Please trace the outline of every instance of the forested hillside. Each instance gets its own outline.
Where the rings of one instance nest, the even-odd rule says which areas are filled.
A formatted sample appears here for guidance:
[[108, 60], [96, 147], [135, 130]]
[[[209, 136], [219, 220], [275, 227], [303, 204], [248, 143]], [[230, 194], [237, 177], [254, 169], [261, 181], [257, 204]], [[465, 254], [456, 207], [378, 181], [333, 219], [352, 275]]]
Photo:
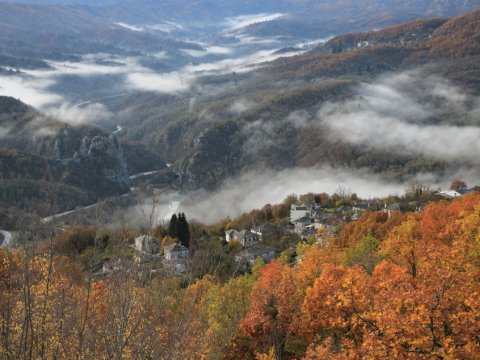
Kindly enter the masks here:
[[[480, 296], [480, 244], [478, 239], [480, 219], [480, 197], [476, 193], [457, 200], [432, 203], [421, 212], [399, 213], [368, 212], [360, 219], [345, 226], [342, 231], [319, 244], [300, 243], [295, 250], [299, 258], [282, 257], [265, 265], [260, 260], [246, 273], [232, 272], [230, 277], [214, 270], [219, 263], [214, 244], [191, 248], [192, 253], [200, 252], [202, 272], [173, 276], [167, 269], [151, 273], [148, 267], [125, 263], [125, 256], [130, 252], [128, 244], [134, 233], [125, 228], [112, 232], [91, 228], [73, 228], [35, 247], [16, 250], [0, 250], [0, 310], [1, 324], [0, 357], [5, 358], [44, 358], [70, 359], [74, 357], [94, 359], [108, 358], [305, 359], [348, 359], [363, 358], [386, 359], [477, 359], [480, 352]], [[101, 280], [91, 278], [90, 266], [105, 252], [118, 261], [117, 269]], [[199, 235], [193, 226], [192, 239]]]
[[[161, 157], [149, 151], [141, 144], [130, 142], [120, 143], [114, 135], [109, 135], [105, 130], [92, 126], [69, 126], [52, 117], [47, 116], [17, 100], [9, 97], [0, 97], [0, 225], [14, 229], [19, 222], [18, 216], [21, 212], [42, 217], [73, 209], [78, 206], [91, 204], [108, 196], [122, 195], [130, 191], [129, 176], [143, 171], [164, 169], [166, 165]], [[7, 216], [12, 211], [13, 217]]]
[[[214, 189], [227, 178], [250, 171], [260, 171], [265, 168], [280, 169], [326, 165], [369, 169], [389, 179], [408, 180], [412, 174], [431, 173], [437, 176], [457, 172], [472, 162], [467, 150], [453, 160], [450, 155], [423, 151], [422, 146], [409, 146], [413, 142], [427, 143], [414, 138], [417, 131], [405, 131], [405, 123], [431, 135], [430, 143], [436, 143], [443, 135], [435, 136], [426, 126], [445, 125], [435, 130], [455, 133], [462, 130], [460, 126], [472, 126], [476, 132], [475, 116], [480, 78], [478, 40], [480, 11], [451, 19], [443, 18], [420, 20], [376, 31], [339, 36], [301, 55], [282, 58], [252, 69], [247, 73], [234, 71], [220, 76], [203, 76], [190, 92], [175, 96], [139, 95], [134, 106], [140, 117], [121, 120], [127, 128], [125, 137], [147, 143], [163, 152], [169, 162], [174, 163], [179, 170], [185, 189], [207, 188]], [[374, 147], [370, 139], [387, 138], [375, 134], [375, 130], [386, 128], [394, 118], [400, 141], [387, 141]], [[378, 126], [370, 127], [366, 119], [374, 119]], [[122, 111], [128, 107], [119, 104], [117, 110]], [[350, 122], [344, 127], [339, 119]], [[382, 101], [391, 105], [382, 106]]]

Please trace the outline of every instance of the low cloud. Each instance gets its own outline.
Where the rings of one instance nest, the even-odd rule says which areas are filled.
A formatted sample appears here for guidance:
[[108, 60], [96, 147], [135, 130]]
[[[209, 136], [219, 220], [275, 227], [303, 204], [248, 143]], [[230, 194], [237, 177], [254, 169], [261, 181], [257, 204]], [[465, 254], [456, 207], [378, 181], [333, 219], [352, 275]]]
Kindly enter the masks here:
[[242, 132], [245, 137], [245, 141], [242, 147], [242, 152], [254, 159], [258, 157], [262, 152], [269, 151], [274, 151], [273, 148], [276, 143], [278, 129], [281, 125], [280, 122], [272, 122], [260, 120], [257, 120], [246, 125], [242, 130]]
[[272, 46], [270, 45], [276, 44], [280, 42], [280, 40], [274, 37], [266, 38], [261, 38], [244, 34], [236, 34], [235, 33], [234, 38], [238, 40], [238, 45], [242, 46], [261, 45]]
[[305, 127], [309, 122], [311, 120], [311, 116], [310, 115], [307, 111], [303, 110], [298, 110], [289, 114], [289, 115], [286, 119], [287, 122], [296, 128], [300, 129]]
[[60, 129], [57, 123], [47, 116], [41, 114], [37, 114], [33, 119], [24, 126], [22, 130], [23, 134], [23, 137], [30, 137], [34, 139], [41, 138], [49, 137], [53, 137], [57, 134]]
[[181, 30], [185, 28], [181, 25], [176, 23], [170, 22], [165, 22], [157, 24], [143, 25], [134, 25], [122, 22], [117, 22], [113, 24], [121, 27], [135, 32], [139, 32], [158, 31], [166, 33], [170, 33], [176, 30]]
[[57, 103], [63, 100], [61, 96], [47, 91], [46, 89], [50, 86], [54, 84], [54, 81], [50, 79], [25, 78], [20, 76], [0, 76], [0, 96], [10, 96], [19, 99], [24, 102], [37, 108], [40, 108]]
[[130, 74], [127, 77], [129, 84], [133, 89], [151, 91], [159, 93], [177, 93], [189, 90], [191, 85], [192, 79], [190, 76], [176, 72], [172, 73], [158, 74], [151, 72], [139, 72]]
[[[108, 75], [108, 79], [117, 82], [115, 89], [123, 93], [134, 91], [150, 91], [165, 94], [176, 94], [189, 91], [197, 78], [206, 75], [225, 74], [233, 72], [247, 72], [252, 70], [261, 63], [272, 61], [280, 57], [296, 55], [298, 51], [290, 53], [279, 54], [274, 50], [263, 50], [240, 56], [236, 56], [237, 48], [214, 45], [202, 44], [205, 49], [197, 53], [193, 50], [188, 50], [193, 56], [214, 55], [228, 57], [221, 60], [188, 65], [176, 71], [165, 73], [158, 73], [141, 65], [141, 57], [121, 57], [113, 54], [99, 53], [82, 56], [81, 61], [49, 61], [50, 69], [30, 70], [22, 68], [22, 74], [14, 76], [0, 76], [1, 84], [0, 95], [12, 96], [18, 98], [28, 104], [56, 116], [63, 116], [59, 119], [70, 123], [74, 117], [79, 118], [78, 123], [96, 116], [103, 120], [110, 115], [96, 103], [108, 98], [104, 92], [99, 92], [100, 99], [90, 98], [74, 100], [61, 94], [61, 90], [55, 90], [63, 87], [62, 82], [75, 77], [91, 78], [78, 82], [82, 84], [95, 81], [94, 76], [101, 78]], [[170, 55], [166, 52], [161, 52], [152, 55], [160, 61]], [[80, 101], [89, 106], [75, 107], [75, 101]], [[240, 107], [235, 105], [233, 111], [240, 111]], [[120, 26], [132, 26], [128, 24], [120, 24]]]
[[75, 125], [84, 124], [93, 124], [100, 125], [112, 119], [114, 115], [103, 105], [98, 103], [94, 103], [83, 106], [76, 106], [65, 102], [55, 106], [47, 107], [43, 109], [46, 114], [67, 123]]
[[96, 103], [86, 104], [83, 106], [77, 106], [68, 101], [63, 97], [48, 90], [49, 87], [54, 84], [54, 79], [46, 79], [17, 76], [9, 76], [7, 77], [0, 77], [0, 81], [2, 85], [0, 89], [0, 95], [13, 97], [38, 109], [47, 115], [67, 123], [73, 124], [94, 123], [98, 124], [103, 122], [112, 118], [113, 114], [108, 111], [103, 105]]
[[176, 30], [185, 30], [184, 26], [177, 23], [171, 22], [164, 22], [160, 24], [146, 25], [145, 24], [145, 28], [149, 30], [158, 31], [169, 33], [170, 33]]
[[204, 57], [210, 55], [227, 55], [231, 54], [233, 50], [232, 49], [228, 47], [218, 46], [205, 46], [203, 50], [184, 49], [183, 51], [187, 54], [193, 57], [199, 57], [197, 58]]
[[0, 127], [0, 139], [4, 139], [9, 137], [11, 129], [9, 127], [1, 126]]
[[277, 50], [262, 50], [242, 57], [224, 59], [219, 61], [187, 66], [181, 71], [192, 74], [199, 74], [203, 73], [210, 74], [222, 74], [236, 72], [238, 73], [251, 71], [257, 65], [275, 60], [281, 57], [285, 57], [297, 55], [301, 53], [299, 50], [281, 54], [277, 53]]
[[318, 114], [321, 126], [329, 131], [330, 136], [339, 140], [370, 149], [391, 151], [398, 154], [414, 155], [457, 163], [467, 163], [480, 164], [478, 154], [480, 150], [480, 136], [478, 99], [443, 79], [425, 74], [421, 71], [411, 71], [391, 76], [384, 77], [372, 84], [364, 84], [359, 87], [354, 98], [344, 102], [326, 104]]
[[277, 20], [286, 16], [286, 14], [280, 13], [274, 13], [270, 14], [266, 13], [261, 13], [259, 14], [246, 15], [228, 18], [226, 19], [227, 25], [230, 30], [236, 30], [258, 23]]
[[386, 196], [392, 194], [403, 194], [406, 184], [402, 183], [389, 183], [365, 170], [336, 169], [328, 167], [317, 168], [290, 169], [278, 172], [270, 170], [261, 173], [257, 172], [247, 173], [229, 180], [217, 191], [213, 193], [200, 192], [185, 195], [185, 199], [180, 205], [180, 210], [185, 212], [190, 217], [206, 223], [212, 223], [228, 217], [234, 217], [253, 209], [262, 207], [266, 204], [280, 203], [284, 198], [293, 193], [300, 194], [311, 192], [319, 192], [333, 193], [342, 186], [365, 198]]
[[[212, 224], [228, 217], [233, 218], [251, 210], [263, 207], [264, 205], [281, 203], [287, 196], [294, 193], [298, 195], [313, 192], [319, 193], [324, 192], [332, 194], [342, 187], [364, 198], [382, 197], [404, 193], [407, 183], [396, 183], [388, 182], [370, 173], [369, 170], [337, 169], [325, 166], [320, 168], [299, 168], [280, 171], [268, 170], [261, 172], [256, 171], [243, 174], [229, 179], [216, 191], [210, 192], [200, 190], [183, 194], [176, 192], [163, 192], [154, 198], [143, 198], [139, 200], [140, 205], [128, 209], [126, 217], [133, 226], [144, 225], [153, 218], [153, 226], [169, 220], [173, 213], [184, 212], [189, 219], [194, 219], [206, 224]], [[437, 181], [432, 175], [424, 174], [416, 177], [411, 180], [430, 181]]]
[[246, 99], [242, 98], [237, 100], [230, 106], [229, 111], [234, 114], [240, 114], [253, 108], [256, 106], [256, 102]]
[[144, 27], [142, 26], [133, 25], [121, 22], [118, 22], [114, 24], [117, 25], [123, 28], [133, 31], [138, 32], [142, 32], [144, 31]]

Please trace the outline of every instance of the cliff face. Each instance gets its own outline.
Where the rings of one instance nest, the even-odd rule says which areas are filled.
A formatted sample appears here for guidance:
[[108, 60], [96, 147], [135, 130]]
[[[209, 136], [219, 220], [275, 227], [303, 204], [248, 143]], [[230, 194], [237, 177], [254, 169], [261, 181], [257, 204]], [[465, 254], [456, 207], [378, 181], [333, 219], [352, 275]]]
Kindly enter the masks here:
[[235, 147], [231, 144], [238, 129], [237, 125], [233, 121], [208, 128], [194, 139], [193, 149], [191, 155], [184, 158], [179, 168], [181, 185], [184, 190], [192, 190], [202, 188], [212, 190], [216, 188], [220, 182], [233, 174], [233, 166], [235, 162]]
[[[113, 134], [107, 137], [103, 136], [96, 136], [92, 138], [86, 136], [82, 138], [79, 150], [70, 158], [62, 159], [61, 153], [56, 152], [56, 160], [60, 163], [63, 168], [63, 179], [65, 183], [89, 189], [99, 197], [123, 194], [129, 192], [130, 187], [130, 183], [126, 160], [121, 146], [118, 140]], [[62, 147], [58, 145], [54, 147], [58, 149]]]

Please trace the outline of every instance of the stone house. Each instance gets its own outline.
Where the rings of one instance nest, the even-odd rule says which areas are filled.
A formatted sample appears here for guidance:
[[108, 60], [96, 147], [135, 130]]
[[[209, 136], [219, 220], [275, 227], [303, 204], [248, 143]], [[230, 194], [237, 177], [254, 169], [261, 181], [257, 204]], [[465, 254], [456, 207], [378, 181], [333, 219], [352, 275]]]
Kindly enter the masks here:
[[275, 225], [271, 224], [263, 224], [252, 229], [251, 232], [259, 236], [259, 240], [263, 240], [266, 236], [266, 238], [274, 236], [277, 232]]
[[135, 249], [140, 252], [142, 252], [148, 254], [156, 254], [159, 252], [160, 248], [160, 241], [154, 237], [149, 235], [142, 235], [144, 236], [137, 237], [135, 240]]
[[307, 235], [310, 230], [314, 229], [314, 224], [312, 223], [312, 219], [309, 217], [305, 217], [298, 219], [293, 222], [294, 228], [294, 232], [301, 236], [303, 236]]
[[167, 245], [164, 249], [164, 256], [166, 260], [184, 260], [188, 259], [189, 255], [189, 250], [185, 247], [179, 244], [169, 244], [171, 245]]
[[383, 212], [388, 214], [389, 219], [393, 213], [396, 212], [400, 212], [402, 211], [401, 207], [399, 203], [395, 203], [387, 206], [386, 203], [383, 210]]
[[260, 237], [257, 233], [250, 231], [245, 230], [241, 231], [231, 230], [229, 230], [225, 232], [225, 238], [226, 242], [235, 241], [241, 242], [240, 243], [244, 246], [246, 246], [254, 244], [260, 241]]
[[247, 265], [245, 264], [253, 265], [258, 257], [262, 257], [263, 261], [268, 262], [272, 260], [275, 256], [275, 250], [271, 247], [261, 244], [256, 244], [249, 247], [239, 253], [235, 257], [235, 262], [237, 263]]

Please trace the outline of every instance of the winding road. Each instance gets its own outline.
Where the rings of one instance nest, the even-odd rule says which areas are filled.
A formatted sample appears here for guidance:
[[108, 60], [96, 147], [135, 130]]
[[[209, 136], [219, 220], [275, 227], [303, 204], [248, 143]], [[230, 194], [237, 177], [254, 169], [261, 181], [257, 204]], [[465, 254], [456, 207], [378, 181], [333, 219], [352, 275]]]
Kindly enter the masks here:
[[[79, 211], [86, 210], [93, 208], [99, 205], [102, 201], [99, 202], [91, 205], [90, 205], [73, 210], [53, 215], [42, 219], [40, 223], [45, 224], [52, 222], [53, 220], [57, 220], [62, 218], [68, 215], [75, 213]], [[130, 193], [128, 193], [116, 197], [112, 199], [120, 199], [126, 197], [130, 195]]]
[[74, 105], [73, 107], [79, 107], [90, 104], [95, 102], [99, 102], [99, 101], [112, 99], [129, 95], [129, 93], [121, 93], [123, 94], [119, 94], [105, 97], [93, 99], [91, 100], [83, 101]]
[[[68, 211], [58, 214], [53, 215], [42, 219], [42, 224], [46, 224], [52, 222], [53, 220], [57, 220], [62, 218], [66, 216], [78, 212], [76, 211], [87, 210], [93, 208], [99, 204], [100, 202], [90, 205], [77, 209]], [[133, 180], [152, 175], [157, 174], [164, 170], [156, 170], [154, 171], [150, 171], [137, 174], [130, 176], [130, 180]], [[170, 212], [175, 211], [180, 203], [175, 201], [170, 201]], [[118, 196], [114, 199], [120, 199], [126, 197], [130, 195], [129, 193]], [[117, 131], [122, 131], [123, 129], [117, 125]], [[167, 164], [167, 167], [173, 166], [171, 164]], [[135, 190], [135, 188], [130, 188], [131, 191]], [[11, 241], [11, 235], [9, 232], [10, 236], [10, 243]], [[4, 238], [7, 239], [7, 237]]]
[[11, 233], [7, 231], [1, 230], [0, 229], [0, 233], [3, 237], [3, 241], [0, 246], [0, 248], [11, 247], [13, 244], [13, 238]]

